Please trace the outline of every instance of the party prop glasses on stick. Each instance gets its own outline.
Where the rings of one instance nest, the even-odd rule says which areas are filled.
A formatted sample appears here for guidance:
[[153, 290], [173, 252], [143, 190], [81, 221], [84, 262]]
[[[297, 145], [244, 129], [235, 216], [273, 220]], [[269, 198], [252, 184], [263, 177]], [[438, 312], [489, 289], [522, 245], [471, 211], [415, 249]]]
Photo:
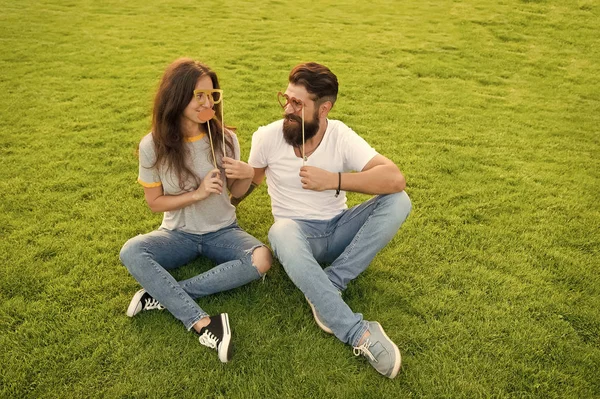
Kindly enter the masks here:
[[305, 130], [304, 126], [305, 122], [304, 107], [303, 101], [294, 97], [289, 97], [288, 95], [278, 91], [277, 97], [279, 103], [285, 112], [286, 106], [290, 105], [295, 113], [301, 110], [302, 124], [302, 153], [303, 167], [308, 158], [305, 155]]
[[224, 131], [223, 104], [222, 97], [223, 99], [223, 90], [219, 89], [209, 89], [205, 90], [194, 90], [194, 95], [200, 104], [205, 104], [207, 98], [211, 107], [203, 110], [198, 113], [198, 117], [202, 123], [207, 123], [207, 126], [215, 170], [217, 167], [210, 125], [210, 120], [214, 118], [215, 112], [212, 107], [217, 104], [221, 103], [221, 121], [223, 144], [223, 157], [226, 157], [225, 135]]

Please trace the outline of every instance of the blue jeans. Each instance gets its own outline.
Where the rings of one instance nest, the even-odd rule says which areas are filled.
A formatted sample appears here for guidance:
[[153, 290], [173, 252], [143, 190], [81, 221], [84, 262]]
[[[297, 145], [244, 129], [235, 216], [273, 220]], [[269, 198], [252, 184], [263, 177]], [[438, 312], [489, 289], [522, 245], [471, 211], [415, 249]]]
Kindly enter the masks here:
[[[147, 234], [137, 236], [126, 242], [120, 253], [121, 260], [131, 274], [151, 296], [167, 309], [190, 330], [196, 322], [207, 315], [193, 299], [238, 287], [263, 276], [252, 263], [252, 252], [263, 244], [234, 223], [217, 231], [200, 235], [174, 230], [160, 229]], [[210, 270], [189, 279], [177, 282], [168, 271], [186, 264], [201, 256], [200, 254], [219, 264]]]
[[[361, 204], [346, 210], [330, 220], [304, 220], [280, 219], [275, 222], [269, 232], [269, 239], [276, 256], [292, 281], [304, 294], [315, 308], [322, 322], [331, 329], [338, 339], [356, 347], [368, 327], [368, 322], [363, 319], [362, 314], [353, 312], [343, 300], [340, 295], [350, 282], [366, 269], [375, 256], [394, 236], [411, 211], [411, 201], [404, 191], [399, 193], [376, 196]], [[318, 263], [331, 263], [324, 270]]]

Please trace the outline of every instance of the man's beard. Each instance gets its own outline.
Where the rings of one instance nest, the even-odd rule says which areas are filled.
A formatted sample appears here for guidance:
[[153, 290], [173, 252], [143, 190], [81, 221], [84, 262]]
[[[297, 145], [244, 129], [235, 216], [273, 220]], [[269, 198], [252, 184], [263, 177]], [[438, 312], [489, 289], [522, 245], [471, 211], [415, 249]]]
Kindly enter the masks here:
[[[291, 145], [297, 147], [303, 144], [302, 129], [302, 118], [292, 114], [284, 114], [283, 130], [284, 140]], [[320, 125], [317, 112], [314, 112], [312, 123], [305, 120], [304, 127], [304, 140], [307, 141], [316, 135], [319, 129]]]

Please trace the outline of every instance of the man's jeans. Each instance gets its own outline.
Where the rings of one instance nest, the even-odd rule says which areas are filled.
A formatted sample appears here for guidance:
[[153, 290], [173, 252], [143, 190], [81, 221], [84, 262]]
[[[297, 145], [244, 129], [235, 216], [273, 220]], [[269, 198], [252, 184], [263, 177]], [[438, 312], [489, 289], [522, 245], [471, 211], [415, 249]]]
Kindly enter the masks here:
[[[276, 221], [269, 231], [269, 240], [274, 251], [291, 280], [305, 295], [315, 308], [322, 322], [332, 330], [338, 339], [353, 346], [357, 346], [368, 325], [360, 313], [354, 313], [343, 300], [340, 295], [350, 282], [366, 269], [377, 253], [393, 238], [411, 210], [411, 201], [405, 192], [377, 196], [363, 203], [345, 211], [330, 220], [318, 220], [280, 219]], [[323, 270], [318, 262], [331, 264]]]
[[[167, 309], [190, 330], [195, 323], [202, 318], [209, 315], [198, 306], [194, 299], [241, 286], [262, 276], [252, 262], [252, 254], [255, 248], [263, 246], [261, 242], [244, 231], [235, 223], [215, 232], [200, 235], [174, 230], [160, 229], [147, 234], [137, 236], [126, 242], [120, 253], [120, 259], [132, 275], [151, 296]], [[177, 282], [167, 270], [173, 269], [184, 265], [201, 256], [205, 256], [219, 265], [208, 271], [186, 280]]]

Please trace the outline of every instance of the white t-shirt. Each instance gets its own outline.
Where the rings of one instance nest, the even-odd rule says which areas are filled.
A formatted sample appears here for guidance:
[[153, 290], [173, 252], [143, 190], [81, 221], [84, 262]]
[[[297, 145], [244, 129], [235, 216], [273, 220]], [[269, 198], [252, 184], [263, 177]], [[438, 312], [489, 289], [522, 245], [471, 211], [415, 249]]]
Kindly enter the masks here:
[[[250, 155], [248, 163], [255, 168], [266, 168], [268, 190], [271, 200], [272, 210], [275, 220], [285, 218], [294, 219], [329, 220], [347, 208], [346, 195], [343, 190], [336, 199], [335, 190], [315, 191], [301, 188], [300, 169], [303, 165], [302, 159], [295, 155], [293, 147], [286, 142], [283, 136], [283, 119], [261, 127], [253, 134]], [[340, 172], [361, 171], [370, 160], [379, 153], [341, 121], [328, 120], [328, 125], [322, 141], [315, 151], [308, 158], [306, 166], [314, 166], [332, 172]]]
[[[216, 231], [231, 224], [236, 220], [235, 207], [231, 205], [226, 189], [220, 195], [212, 194], [207, 198], [177, 210], [164, 212], [161, 227], [170, 230], [179, 230], [196, 234], [203, 234]], [[141, 140], [139, 147], [139, 169], [138, 182], [143, 186], [149, 188], [162, 186], [165, 195], [178, 195], [197, 189], [197, 184], [189, 178], [183, 190], [179, 187], [179, 181], [175, 172], [165, 167], [158, 168], [154, 165], [156, 158], [152, 134], [150, 133]], [[189, 165], [192, 170], [202, 180], [214, 167], [209, 157], [211, 150], [210, 144], [207, 134], [186, 139], [186, 146], [189, 153]], [[234, 149], [233, 159], [239, 160], [240, 156], [239, 144], [235, 134], [231, 133], [233, 139]], [[226, 188], [227, 179], [223, 170], [220, 172]], [[217, 154], [217, 158], [220, 162], [221, 155]]]

